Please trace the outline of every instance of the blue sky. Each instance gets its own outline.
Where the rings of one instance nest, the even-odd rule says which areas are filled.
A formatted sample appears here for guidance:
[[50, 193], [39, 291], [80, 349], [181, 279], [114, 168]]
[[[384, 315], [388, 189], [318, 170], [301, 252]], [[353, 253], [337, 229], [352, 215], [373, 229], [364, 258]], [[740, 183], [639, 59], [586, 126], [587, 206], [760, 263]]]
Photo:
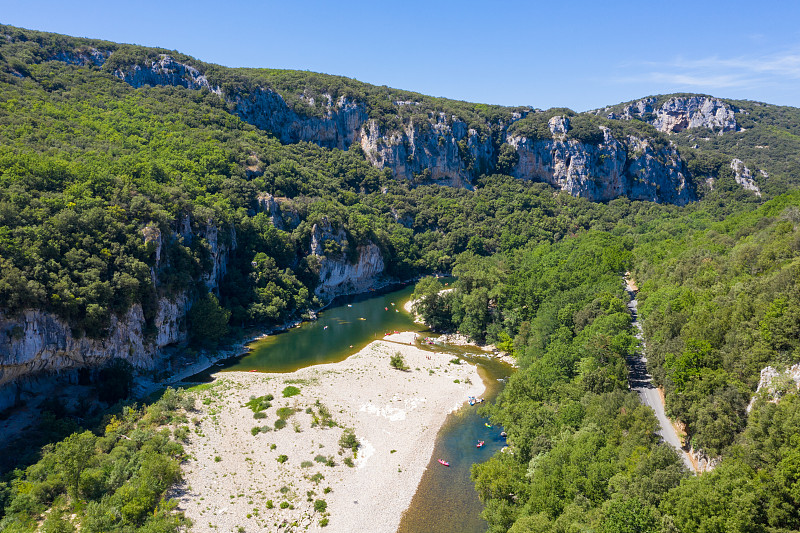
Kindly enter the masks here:
[[179, 50], [204, 61], [233, 66], [301, 69], [343, 75], [372, 83], [473, 102], [541, 107], [569, 107], [580, 112], [648, 95], [675, 92], [696, 92], [800, 107], [800, 1], [675, 1], [671, 2], [574, 0], [568, 2], [500, 1], [495, 2], [415, 0], [401, 2], [221, 1], [176, 2], [144, 0], [124, 2], [86, 0], [79, 3], [47, 0], [0, 0], [0, 22], [27, 28]]

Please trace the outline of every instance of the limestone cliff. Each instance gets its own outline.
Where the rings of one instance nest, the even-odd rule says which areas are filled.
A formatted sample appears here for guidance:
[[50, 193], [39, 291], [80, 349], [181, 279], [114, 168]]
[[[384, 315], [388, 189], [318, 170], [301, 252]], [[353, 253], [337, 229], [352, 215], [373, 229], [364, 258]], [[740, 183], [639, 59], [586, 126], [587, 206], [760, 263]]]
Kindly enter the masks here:
[[[311, 234], [310, 255], [317, 257], [319, 262], [319, 284], [315, 293], [325, 300], [330, 300], [339, 295], [362, 292], [372, 287], [382, 275], [385, 268], [384, 259], [378, 246], [371, 242], [355, 246], [351, 251], [352, 244], [348, 242], [345, 232], [340, 229], [334, 229], [324, 216], [320, 223], [313, 225]], [[335, 245], [326, 247], [326, 241]]]
[[475, 176], [493, 169], [496, 156], [494, 145], [489, 137], [469, 128], [466, 123], [455, 116], [447, 117], [444, 113], [430, 114], [429, 120], [412, 120], [399, 131], [382, 133], [374, 120], [364, 125], [360, 133], [361, 146], [368, 160], [379, 168], [390, 168], [396, 178], [437, 183], [460, 187], [468, 187]]
[[660, 131], [667, 133], [676, 133], [687, 129], [704, 127], [720, 134], [731, 131], [739, 131], [735, 115], [738, 110], [729, 104], [715, 97], [697, 96], [675, 96], [668, 99], [659, 106], [657, 97], [648, 97], [631, 103], [624, 106], [621, 113], [610, 112], [609, 107], [595, 112], [599, 115], [604, 115], [611, 119], [629, 120], [635, 118], [650, 123]]
[[[51, 313], [36, 309], [29, 309], [16, 316], [8, 316], [0, 312], [0, 410], [12, 404], [16, 395], [16, 384], [22, 386], [32, 383], [39, 377], [57, 375], [67, 379], [79, 368], [97, 368], [113, 358], [123, 358], [137, 368], [144, 370], [156, 367], [161, 360], [163, 347], [186, 341], [185, 317], [192, 304], [188, 291], [168, 297], [158, 298], [155, 315], [149, 329], [141, 304], [134, 304], [123, 316], [112, 316], [107, 335], [100, 339], [89, 338], [76, 333], [68, 323]], [[210, 253], [210, 268], [202, 278], [209, 290], [215, 290], [226, 269], [230, 249], [236, 245], [235, 232], [222, 242], [218, 226], [209, 222], [193, 229], [187, 216], [182, 222], [180, 230], [183, 239], [200, 238], [205, 239]], [[145, 243], [152, 243], [155, 248], [155, 263], [150, 272], [155, 281], [161, 264], [162, 234], [158, 228], [148, 226], [142, 229], [142, 237]]]
[[[245, 121], [274, 134], [284, 143], [305, 141], [331, 148], [345, 149], [358, 142], [368, 161], [377, 167], [390, 169], [395, 178], [469, 188], [476, 177], [496, 171], [499, 145], [504, 141], [518, 150], [519, 162], [511, 174], [522, 179], [541, 180], [572, 194], [595, 200], [608, 200], [624, 195], [634, 199], [683, 204], [694, 199], [687, 182], [689, 176], [675, 148], [655, 149], [646, 138], [615, 139], [605, 132], [606, 141], [599, 147], [561, 138], [569, 129], [569, 121], [551, 124], [555, 140], [532, 142], [523, 137], [507, 135], [509, 126], [527, 115], [529, 111], [509, 113], [508, 118], [482, 125], [482, 131], [472, 128], [457, 116], [439, 112], [413, 115], [397, 129], [382, 130], [377, 120], [369, 119], [369, 110], [365, 104], [343, 96], [336, 99], [324, 94], [321, 116], [307, 116], [294, 111], [277, 91], [264, 87], [238, 92], [227, 92], [214, 85], [196, 68], [176, 61], [163, 53], [157, 61], [115, 70], [114, 75], [135, 87], [146, 85], [172, 85], [212, 91], [227, 101], [235, 114]], [[626, 107], [622, 118], [654, 116], [653, 122], [661, 131], [677, 131], [689, 127], [705, 126], [721, 131], [736, 129], [734, 111], [727, 103], [708, 97], [673, 97], [655, 110], [655, 98], [643, 99]], [[416, 105], [416, 102], [392, 102], [395, 107]], [[320, 103], [302, 96], [312, 106]], [[280, 227], [280, 220], [271, 212], [274, 222]], [[635, 156], [626, 155], [633, 144]]]
[[616, 139], [608, 128], [603, 128], [603, 142], [597, 145], [586, 144], [566, 137], [569, 125], [567, 120], [551, 121], [551, 129], [554, 136], [553, 140], [532, 140], [522, 136], [509, 136], [507, 142], [516, 149], [519, 158], [511, 173], [518, 178], [544, 181], [573, 195], [596, 201], [605, 201], [622, 196], [635, 200], [661, 201], [682, 205], [694, 199], [694, 194], [687, 182], [688, 173], [678, 151], [672, 146], [659, 147], [649, 139], [630, 136], [622, 140]]

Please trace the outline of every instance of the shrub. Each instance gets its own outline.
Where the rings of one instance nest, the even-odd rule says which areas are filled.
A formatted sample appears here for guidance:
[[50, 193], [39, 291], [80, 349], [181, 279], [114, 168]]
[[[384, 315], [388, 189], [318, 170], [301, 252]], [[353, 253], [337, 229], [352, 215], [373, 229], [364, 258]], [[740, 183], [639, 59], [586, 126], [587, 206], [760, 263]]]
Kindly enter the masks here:
[[284, 419], [279, 419], [275, 421], [274, 426], [276, 430], [283, 429], [287, 424], [286, 420]]
[[455, 358], [448, 361], [452, 364], [460, 365], [461, 364], [461, 360], [459, 358]]
[[218, 455], [214, 457], [214, 461], [217, 462], [221, 462], [222, 460], [221, 456], [218, 456]]
[[352, 458], [350, 457], [346, 457], [343, 461], [344, 464], [349, 467], [354, 467], [354, 463]]
[[326, 527], [329, 523], [329, 518], [326, 517], [326, 518], [321, 519], [319, 522], [320, 527]]
[[185, 442], [188, 438], [189, 432], [189, 428], [186, 426], [180, 426], [174, 430], [174, 435], [177, 440]]
[[254, 435], [258, 435], [261, 431], [261, 428], [258, 426], [256, 426], [251, 429], [251, 435], [256, 436]]
[[320, 454], [319, 454], [315, 456], [314, 461], [315, 461], [319, 463], [325, 463], [327, 460], [328, 459], [324, 456]]
[[284, 454], [282, 454], [277, 457], [277, 462], [281, 463], [281, 464], [286, 462], [288, 460], [288, 456]]
[[301, 468], [307, 468], [313, 466], [313, 462], [311, 461], [306, 460], [306, 461], [301, 462]]
[[339, 444], [341, 448], [346, 449], [350, 449], [355, 452], [360, 445], [360, 443], [355, 435], [354, 430], [350, 428], [346, 428], [343, 432], [339, 440]]
[[318, 499], [314, 501], [314, 507], [315, 511], [320, 512], [320, 513], [325, 512], [327, 508], [327, 504], [325, 500], [319, 499]]
[[324, 475], [318, 472], [312, 476], [311, 476], [310, 480], [315, 483], [319, 483], [323, 478], [324, 480]]
[[284, 398], [292, 397], [293, 396], [297, 395], [301, 392], [299, 388], [294, 386], [288, 386], [284, 388], [282, 393]]
[[289, 507], [290, 504], [286, 501], [282, 501], [284, 502], [281, 502], [280, 507], [281, 509], [285, 509]]
[[280, 419], [287, 419], [294, 414], [295, 410], [293, 408], [289, 407], [282, 407], [277, 410], [277, 414]]
[[392, 368], [399, 370], [406, 370], [408, 369], [402, 356], [399, 352], [397, 352], [391, 356], [390, 360], [390, 364]]
[[267, 417], [266, 413], [262, 411], [258, 411], [253, 414], [253, 418], [256, 419], [263, 419]]
[[271, 509], [275, 507], [274, 506], [273, 500], [270, 499], [266, 501], [266, 505], [265, 503], [267, 509]]

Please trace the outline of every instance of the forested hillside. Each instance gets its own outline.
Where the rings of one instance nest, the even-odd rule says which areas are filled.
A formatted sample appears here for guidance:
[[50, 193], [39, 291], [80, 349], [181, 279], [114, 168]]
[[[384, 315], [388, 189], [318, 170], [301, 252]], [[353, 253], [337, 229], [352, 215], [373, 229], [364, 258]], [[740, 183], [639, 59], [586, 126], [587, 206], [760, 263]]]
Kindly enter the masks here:
[[[0, 27], [0, 392], [24, 389], [27, 379], [87, 368], [116, 390], [98, 399], [114, 401], [130, 389], [130, 363], [143, 371], [158, 366], [164, 347], [208, 348], [241, 338], [250, 327], [271, 327], [305, 316], [336, 294], [433, 273], [453, 273], [456, 290], [443, 294], [435, 278], [422, 279], [417, 289], [423, 316], [438, 331], [461, 331], [477, 341], [494, 343], [515, 356], [521, 366], [487, 414], [508, 431], [509, 449], [476, 468], [473, 475], [492, 531], [786, 532], [800, 530], [800, 426], [797, 387], [785, 370], [800, 362], [800, 293], [797, 286], [800, 245], [800, 110], [700, 95], [662, 95], [586, 113], [458, 102], [317, 73], [225, 68], [170, 51]], [[86, 531], [173, 531], [183, 523], [164, 498], [179, 475], [181, 429], [160, 430], [184, 416], [171, 395], [148, 411], [129, 409], [114, 419], [68, 412], [53, 403], [31, 442], [55, 442], [40, 451], [32, 448], [0, 485], [0, 529], [16, 532], [61, 527], [72, 512]], [[687, 445], [720, 461], [711, 473], [691, 476], [673, 451], [657, 441], [655, 416], [628, 390], [625, 356], [636, 349], [621, 275], [629, 270], [638, 283], [649, 369], [664, 391], [668, 413], [685, 429]], [[331, 264], [348, 273], [370, 260], [370, 277], [332, 286]], [[747, 410], [766, 365], [781, 376]], [[86, 463], [53, 469], [76, 445], [86, 452]], [[12, 392], [0, 398], [0, 406], [13, 404]]]

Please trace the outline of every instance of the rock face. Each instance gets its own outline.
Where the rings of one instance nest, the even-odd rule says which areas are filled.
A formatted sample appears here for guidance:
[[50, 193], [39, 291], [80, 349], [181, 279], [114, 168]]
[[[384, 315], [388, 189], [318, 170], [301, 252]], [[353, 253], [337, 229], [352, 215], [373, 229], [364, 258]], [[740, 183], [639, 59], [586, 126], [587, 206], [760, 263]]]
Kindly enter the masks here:
[[678, 96], [670, 98], [659, 107], [655, 107], [657, 103], [656, 97], [650, 97], [639, 100], [624, 107], [621, 116], [613, 113], [607, 114], [607, 118], [628, 120], [634, 118], [646, 121], [661, 131], [667, 133], [675, 133], [692, 128], [705, 127], [720, 134], [730, 131], [737, 131], [738, 127], [735, 118], [736, 109], [719, 99], [706, 96], [691, 96], [685, 97]]
[[385, 266], [383, 257], [378, 246], [371, 242], [366, 245], [357, 246], [357, 259], [354, 263], [350, 263], [345, 259], [335, 259], [321, 258], [320, 265], [320, 284], [316, 290], [317, 294], [326, 299], [345, 294], [362, 292], [372, 287], [379, 279], [383, 273]]
[[783, 394], [793, 389], [796, 390], [800, 389], [800, 364], [796, 364], [781, 372], [771, 366], [767, 366], [760, 371], [760, 379], [755, 393], [748, 405], [746, 409], [749, 414], [757, 398], [764, 397], [767, 401], [774, 402], [778, 402]]
[[312, 227], [310, 249], [310, 254], [319, 258], [320, 269], [319, 274], [320, 283], [316, 290], [316, 294], [324, 299], [329, 300], [341, 294], [362, 292], [373, 286], [383, 274], [385, 267], [383, 257], [378, 246], [371, 242], [357, 246], [355, 252], [356, 259], [353, 263], [348, 260], [348, 254], [342, 253], [326, 255], [325, 248], [325, 241], [333, 241], [340, 247], [346, 248], [350, 246], [343, 230], [333, 230], [327, 218], [323, 217], [322, 221]]
[[378, 168], [390, 168], [397, 179], [414, 180], [468, 188], [472, 178], [493, 168], [496, 157], [495, 149], [489, 137], [467, 127], [466, 123], [454, 116], [448, 117], [443, 113], [429, 115], [429, 120], [418, 121], [413, 119], [399, 131], [388, 133], [380, 131], [376, 121], [371, 121], [363, 126], [360, 135], [361, 146], [368, 160]]
[[[683, 204], [694, 199], [686, 183], [688, 174], [675, 148], [654, 150], [647, 139], [629, 139], [636, 146], [635, 157], [628, 157], [620, 140], [608, 138], [600, 148], [561, 138], [570, 130], [568, 117], [554, 117], [548, 122], [556, 141], [532, 143], [523, 137], [507, 136], [508, 127], [528, 112], [514, 112], [507, 121], [487, 125], [493, 133], [479, 132], [457, 117], [443, 112], [415, 115], [397, 130], [382, 131], [376, 120], [370, 120], [366, 105], [343, 96], [334, 101], [328, 94], [320, 116], [305, 116], [292, 110], [281, 95], [268, 88], [258, 87], [246, 93], [226, 93], [210, 83], [198, 69], [163, 55], [146, 66], [136, 65], [115, 71], [116, 76], [135, 87], [146, 85], [172, 85], [212, 91], [227, 101], [235, 114], [248, 123], [273, 133], [284, 143], [306, 141], [330, 148], [346, 149], [353, 143], [359, 143], [368, 161], [378, 168], [387, 168], [399, 179], [469, 188], [477, 175], [493, 173], [497, 164], [499, 144], [504, 141], [517, 149], [520, 158], [512, 175], [524, 179], [543, 180], [574, 195], [596, 200], [609, 200], [626, 194], [634, 199]], [[674, 97], [655, 110], [655, 98], [643, 99], [626, 107], [622, 118], [653, 116], [652, 122], [661, 130], [672, 132], [691, 127], [705, 126], [722, 132], [736, 129], [734, 110], [722, 101], [708, 97]], [[393, 102], [398, 106], [414, 106], [416, 102]], [[280, 222], [269, 206], [274, 223], [280, 228]]]
[[[185, 317], [192, 303], [187, 292], [170, 297], [163, 297], [158, 300], [152, 332], [146, 332], [147, 325], [141, 305], [135, 304], [122, 316], [112, 316], [107, 336], [99, 340], [75, 335], [69, 325], [54, 314], [36, 309], [27, 310], [16, 316], [7, 316], [0, 311], [0, 411], [12, 404], [16, 396], [16, 385], [22, 387], [42, 376], [59, 376], [67, 378], [78, 369], [98, 367], [114, 358], [123, 358], [137, 368], [144, 370], [156, 367], [161, 360], [163, 348], [187, 340]], [[210, 251], [211, 267], [202, 279], [209, 290], [215, 290], [225, 272], [230, 249], [236, 245], [235, 232], [223, 244], [218, 227], [210, 223], [200, 227], [196, 235], [192, 234], [190, 222], [186, 217], [181, 223], [185, 241], [197, 236], [206, 239]], [[161, 259], [162, 235], [158, 228], [147, 226], [142, 231], [143, 240], [155, 247], [156, 264], [150, 271], [155, 280]]]
[[[751, 170], [745, 166], [744, 162], [738, 159], [734, 158], [731, 162], [730, 166], [733, 172], [735, 181], [745, 189], [752, 191], [758, 196], [761, 197], [761, 192], [753, 177]], [[764, 175], [763, 170], [761, 175]]]
[[368, 118], [366, 107], [343, 96], [335, 102], [328, 96], [323, 117], [302, 116], [290, 109], [281, 95], [269, 89], [260, 88], [248, 95], [229, 95], [228, 100], [234, 105], [234, 113], [243, 120], [261, 129], [273, 132], [283, 143], [292, 143], [300, 141], [312, 142], [324, 147], [346, 149], [356, 140], [362, 126]]
[[113, 74], [130, 85], [137, 88], [146, 85], [154, 86], [161, 85], [180, 86], [191, 89], [206, 89], [221, 95], [220, 89], [211, 85], [203, 74], [196, 68], [176, 61], [168, 55], [162, 54], [159, 60], [152, 62], [149, 66], [134, 65], [126, 69], [117, 69]]
[[555, 134], [553, 140], [531, 140], [525, 137], [510, 136], [506, 141], [518, 151], [519, 159], [512, 171], [512, 175], [521, 179], [531, 179], [544, 181], [573, 195], [596, 201], [606, 201], [623, 195], [633, 200], [661, 201], [683, 205], [695, 198], [687, 182], [688, 173], [680, 155], [673, 146], [654, 147], [651, 140], [629, 136], [624, 143], [614, 137], [608, 129], [603, 128], [604, 140], [600, 145], [585, 144], [556, 133], [568, 131], [569, 124], [567, 120], [552, 120], [560, 117], [552, 117], [551, 130]]
[[112, 316], [109, 334], [103, 339], [94, 339], [74, 336], [69, 325], [54, 315], [40, 310], [27, 310], [19, 317], [7, 317], [0, 314], [0, 352], [2, 356], [0, 368], [0, 389], [22, 376], [43, 373], [56, 373], [78, 368], [99, 366], [113, 358], [124, 358], [136, 367], [144, 369], [153, 367], [157, 361], [159, 348], [185, 339], [185, 331], [179, 325], [188, 306], [188, 300], [185, 296], [173, 301], [164, 298], [159, 301], [155, 324], [158, 329], [156, 336], [147, 341], [144, 333], [145, 321], [141, 306], [136, 304], [122, 317]]

